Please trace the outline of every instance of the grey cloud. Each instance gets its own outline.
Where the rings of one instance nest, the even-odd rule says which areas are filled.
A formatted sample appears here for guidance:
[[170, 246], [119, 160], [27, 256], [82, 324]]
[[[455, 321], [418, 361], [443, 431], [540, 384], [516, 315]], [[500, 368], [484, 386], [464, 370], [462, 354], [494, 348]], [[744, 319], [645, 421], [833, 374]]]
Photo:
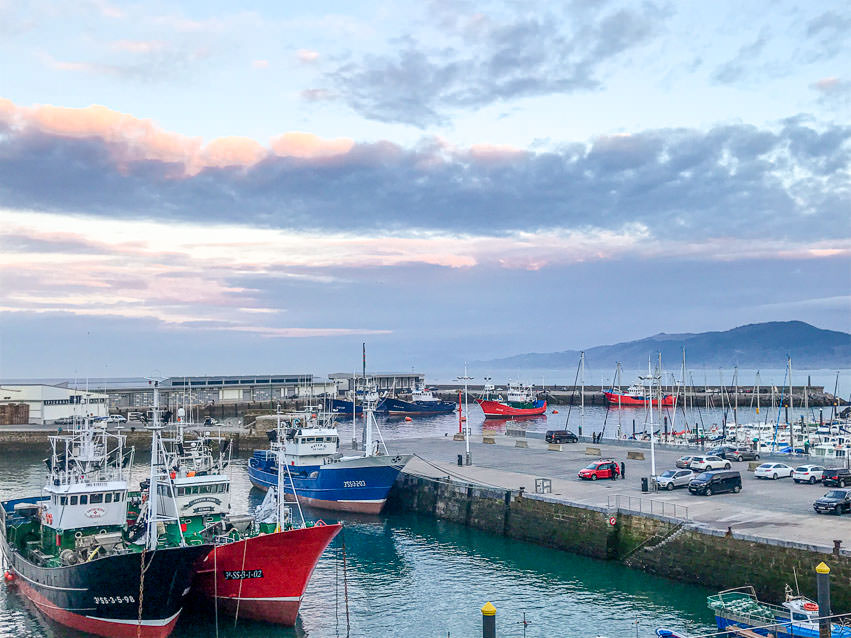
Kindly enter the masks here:
[[378, 120], [411, 124], [424, 127], [446, 121], [448, 109], [465, 106], [479, 107], [515, 98], [592, 89], [600, 85], [599, 72], [605, 63], [649, 41], [660, 29], [667, 14], [665, 10], [647, 2], [639, 8], [575, 8], [565, 17], [542, 11], [529, 15], [516, 15], [502, 22], [478, 16], [465, 21], [456, 15], [450, 18], [442, 3], [432, 5], [436, 23], [443, 29], [439, 36], [457, 42], [457, 46], [434, 46], [409, 36], [394, 42], [395, 53], [369, 56], [347, 60], [326, 77], [351, 107], [366, 117]]
[[759, 56], [769, 39], [768, 33], [764, 28], [759, 36], [752, 42], [741, 47], [735, 56], [717, 68], [712, 75], [712, 79], [717, 82], [723, 84], [730, 84], [738, 81], [744, 77], [748, 71], [757, 66]]
[[193, 176], [174, 178], [178, 167], [158, 161], [133, 162], [117, 168], [113, 157], [123, 152], [98, 139], [76, 140], [42, 134], [12, 133], [0, 139], [0, 206], [124, 217], [246, 223], [263, 227], [342, 230], [368, 234], [416, 229], [477, 233], [556, 228], [602, 227], [615, 230], [630, 222], [644, 223], [655, 237], [675, 239], [735, 235], [767, 239], [836, 237], [835, 228], [846, 228], [851, 199], [846, 180], [851, 163], [851, 126], [814, 127], [802, 118], [789, 120], [777, 132], [739, 124], [702, 131], [686, 129], [649, 130], [632, 136], [599, 138], [589, 145], [572, 144], [546, 151], [490, 155], [464, 151], [447, 151], [432, 139], [407, 150], [389, 143], [357, 144], [348, 154], [314, 160], [272, 156], [251, 167], [209, 168]]
[[848, 3], [843, 3], [844, 14], [837, 10], [826, 11], [807, 23], [805, 33], [815, 46], [809, 55], [809, 59], [817, 59], [821, 57], [833, 57], [846, 47], [851, 34], [851, 11], [848, 11]]

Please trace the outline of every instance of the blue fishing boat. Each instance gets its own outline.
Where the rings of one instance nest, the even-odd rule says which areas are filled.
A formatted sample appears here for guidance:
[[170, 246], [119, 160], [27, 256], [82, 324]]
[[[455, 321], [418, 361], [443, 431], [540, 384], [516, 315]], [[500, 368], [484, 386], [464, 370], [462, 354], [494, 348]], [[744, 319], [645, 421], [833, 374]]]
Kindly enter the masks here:
[[411, 393], [411, 399], [407, 401], [394, 397], [386, 397], [377, 403], [376, 412], [391, 415], [427, 415], [446, 414], [454, 412], [456, 406], [454, 402], [442, 400], [434, 396], [433, 392], [425, 388], [415, 388]]
[[[774, 605], [758, 600], [753, 587], [747, 586], [723, 591], [707, 598], [708, 607], [713, 610], [718, 628], [722, 631], [728, 628], [744, 628], [764, 636], [772, 635], [776, 638], [819, 638], [819, 608], [817, 603], [802, 596], [791, 596], [791, 590], [787, 591], [786, 601], [780, 605]], [[831, 638], [851, 638], [851, 627], [831, 623]]]
[[[268, 433], [272, 444], [270, 450], [256, 450], [249, 461], [248, 472], [251, 483], [262, 491], [278, 484], [278, 471], [277, 450], [282, 446], [287, 474], [283, 483], [286, 497], [293, 501], [297, 493], [299, 502], [318, 508], [365, 513], [379, 513], [383, 507], [390, 489], [412, 454], [390, 454], [383, 443], [373, 439], [373, 431], [378, 429], [373, 416], [378, 395], [373, 391], [365, 394], [364, 450], [347, 456], [339, 452], [339, 434], [332, 420], [320, 417], [314, 409], [309, 408], [303, 412], [278, 416], [287, 423]], [[278, 441], [277, 432], [282, 432], [283, 441]]]
[[[351, 416], [353, 412], [353, 400], [337, 399], [335, 398], [330, 400], [330, 412], [335, 415], [347, 415]], [[355, 405], [354, 409], [357, 416], [361, 416], [363, 413], [363, 405]]]

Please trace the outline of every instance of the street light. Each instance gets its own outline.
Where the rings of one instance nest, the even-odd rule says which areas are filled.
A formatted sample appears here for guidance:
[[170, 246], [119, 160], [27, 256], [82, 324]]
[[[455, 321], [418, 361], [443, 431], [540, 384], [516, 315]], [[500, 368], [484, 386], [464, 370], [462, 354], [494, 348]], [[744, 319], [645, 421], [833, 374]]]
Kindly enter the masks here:
[[465, 361], [464, 372], [464, 376], [460, 376], [456, 378], [459, 381], [463, 381], [464, 385], [465, 401], [464, 405], [465, 419], [465, 437], [466, 455], [465, 464], [469, 466], [471, 463], [470, 440], [470, 427], [468, 411], [468, 382], [474, 378], [467, 375], [467, 365]]

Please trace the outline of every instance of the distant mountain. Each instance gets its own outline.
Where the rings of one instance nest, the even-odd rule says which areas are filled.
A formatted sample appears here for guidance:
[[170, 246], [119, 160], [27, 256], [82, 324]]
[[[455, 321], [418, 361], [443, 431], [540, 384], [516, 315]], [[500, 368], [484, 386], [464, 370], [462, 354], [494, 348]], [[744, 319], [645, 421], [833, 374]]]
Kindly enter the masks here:
[[[851, 333], [821, 329], [800, 321], [751, 324], [720, 332], [670, 334], [662, 333], [639, 340], [585, 349], [587, 362], [594, 366], [608, 366], [620, 361], [627, 370], [647, 366], [648, 355], [654, 357], [660, 352], [668, 367], [681, 360], [684, 346], [689, 367], [696, 366], [763, 368], [784, 368], [787, 354], [792, 357], [793, 368], [851, 368]], [[479, 365], [502, 369], [569, 369], [577, 364], [580, 353], [574, 349], [562, 352], [521, 354], [505, 358], [475, 362]]]

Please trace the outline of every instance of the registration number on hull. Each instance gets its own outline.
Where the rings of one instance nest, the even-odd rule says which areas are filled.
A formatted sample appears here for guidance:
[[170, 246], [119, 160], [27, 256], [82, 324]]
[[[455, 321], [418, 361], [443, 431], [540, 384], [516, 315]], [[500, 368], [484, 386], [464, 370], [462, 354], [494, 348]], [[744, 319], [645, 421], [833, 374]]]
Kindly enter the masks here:
[[358, 480], [354, 481], [343, 481], [343, 488], [362, 487], [366, 487], [366, 481], [362, 480]]
[[253, 570], [245, 570], [223, 571], [225, 580], [237, 580], [259, 578], [263, 578], [263, 574], [262, 569], [257, 569]]

